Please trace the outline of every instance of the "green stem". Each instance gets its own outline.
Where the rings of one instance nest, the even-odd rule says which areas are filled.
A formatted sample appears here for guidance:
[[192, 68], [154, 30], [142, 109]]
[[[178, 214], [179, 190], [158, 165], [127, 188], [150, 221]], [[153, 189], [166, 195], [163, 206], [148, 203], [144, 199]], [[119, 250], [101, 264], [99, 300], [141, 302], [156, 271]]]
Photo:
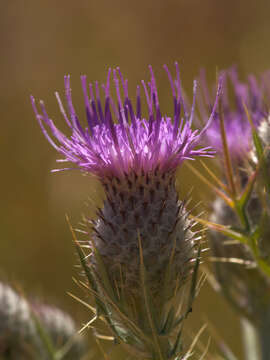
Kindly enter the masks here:
[[269, 278], [270, 278], [270, 267], [268, 263], [263, 259], [261, 257], [259, 253], [257, 242], [255, 240], [253, 236], [252, 236], [250, 237], [249, 238], [249, 245], [250, 249], [252, 252], [253, 256], [262, 272]]
[[[248, 244], [253, 255], [258, 265], [264, 274], [270, 277], [270, 267], [268, 263], [263, 259], [261, 257], [259, 253], [259, 251], [257, 241], [254, 236], [254, 235], [251, 234], [247, 236], [249, 240]], [[250, 226], [246, 211], [244, 206], [239, 206], [239, 202], [238, 204], [236, 200], [234, 203], [236, 212], [244, 229], [245, 233], [250, 233]]]
[[241, 320], [243, 335], [244, 342], [245, 358], [247, 360], [270, 360], [270, 320], [267, 314], [263, 313], [263, 319], [260, 319], [259, 324], [255, 327], [247, 320], [243, 318]]
[[[241, 319], [242, 331], [243, 339], [244, 351], [244, 355], [246, 360], [262, 360], [260, 357], [259, 346], [258, 342], [257, 333], [251, 322], [244, 318]], [[262, 358], [265, 359], [267, 358]]]
[[235, 209], [241, 223], [244, 229], [244, 231], [248, 233], [250, 230], [250, 226], [247, 214], [246, 213], [245, 206], [243, 206], [236, 200], [234, 201], [235, 205]]

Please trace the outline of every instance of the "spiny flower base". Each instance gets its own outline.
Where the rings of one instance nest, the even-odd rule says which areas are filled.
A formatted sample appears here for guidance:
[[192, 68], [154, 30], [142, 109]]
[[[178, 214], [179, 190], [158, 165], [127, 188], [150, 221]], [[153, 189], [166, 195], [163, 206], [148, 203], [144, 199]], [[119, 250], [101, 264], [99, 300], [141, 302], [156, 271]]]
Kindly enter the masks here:
[[[194, 257], [194, 234], [190, 229], [193, 224], [189, 221], [183, 203], [178, 200], [178, 196], [175, 186], [175, 178], [174, 173], [161, 173], [157, 170], [150, 173], [138, 175], [134, 172], [122, 179], [116, 178], [103, 180], [106, 196], [103, 209], [98, 211], [98, 218], [95, 222], [93, 240], [94, 246], [99, 252], [110, 276], [111, 281], [135, 294], [139, 291], [140, 275], [139, 241], [140, 237], [142, 248], [144, 265], [148, 275], [147, 281], [152, 292], [158, 293], [163, 285], [161, 280], [165, 269], [171, 260], [171, 270], [175, 275], [171, 290], [168, 294], [169, 299], [173, 294], [176, 280], [183, 284], [192, 267], [190, 262]], [[95, 264], [94, 255], [91, 259]]]
[[[175, 173], [162, 173], [157, 170], [150, 173], [144, 174], [131, 173], [124, 178], [107, 178], [103, 180], [106, 198], [103, 209], [98, 210], [98, 218], [95, 222], [91, 221], [93, 228], [91, 243], [91, 254], [87, 257], [79, 246], [77, 247], [82, 264], [96, 302], [97, 314], [107, 323], [116, 340], [124, 345], [128, 351], [142, 359], [178, 359], [182, 350], [180, 329], [183, 325], [183, 321], [191, 310], [192, 303], [195, 297], [197, 273], [199, 262], [199, 255], [195, 250], [197, 233], [190, 231], [193, 224], [187, 217], [188, 216], [183, 203], [179, 202], [175, 186]], [[188, 274], [191, 281], [187, 281]]]

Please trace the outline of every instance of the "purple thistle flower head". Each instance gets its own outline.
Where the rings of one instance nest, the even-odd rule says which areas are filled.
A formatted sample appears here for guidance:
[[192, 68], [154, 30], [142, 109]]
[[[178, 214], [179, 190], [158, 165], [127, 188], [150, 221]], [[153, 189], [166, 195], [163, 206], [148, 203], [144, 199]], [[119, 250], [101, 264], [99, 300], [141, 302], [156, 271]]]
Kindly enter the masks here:
[[[265, 118], [267, 113], [263, 102], [265, 89], [263, 82], [259, 85], [254, 75], [250, 75], [247, 82], [243, 83], [239, 81], [236, 68], [232, 68], [222, 72], [223, 83], [221, 99], [223, 111], [225, 131], [229, 150], [232, 158], [236, 160], [242, 158], [250, 149], [252, 145], [252, 133], [250, 124], [247, 117], [244, 105], [246, 105], [250, 114], [253, 123], [256, 127], [260, 125], [261, 120]], [[218, 113], [216, 113], [212, 123], [205, 133], [205, 142], [210, 145], [219, 152], [223, 152], [223, 146], [220, 125], [220, 119]], [[200, 76], [202, 87], [198, 97], [200, 113], [201, 117], [207, 121], [207, 112], [214, 102], [215, 98], [211, 96], [209, 92], [204, 71], [202, 71]], [[234, 102], [234, 106], [230, 103], [229, 98], [233, 97]], [[230, 89], [228, 89], [228, 79], [230, 82]], [[232, 87], [232, 92], [230, 91]]]
[[[162, 114], [159, 104], [156, 82], [151, 66], [149, 66], [151, 76], [148, 85], [142, 80], [142, 85], [146, 100], [148, 113], [144, 115], [142, 113], [140, 87], [137, 87], [137, 94], [136, 107], [132, 104], [128, 92], [128, 81], [123, 78], [119, 68], [113, 71], [109, 70], [106, 84], [100, 87], [105, 96], [104, 105], [101, 100], [99, 83], [87, 84], [86, 76], [81, 77], [87, 121], [86, 128], [79, 121], [71, 98], [70, 76], [65, 76], [65, 93], [68, 111], [66, 112], [58, 94], [56, 96], [61, 112], [70, 130], [70, 137], [66, 135], [58, 129], [46, 111], [44, 103], [40, 101], [41, 112], [38, 111], [34, 98], [31, 96], [32, 105], [43, 132], [45, 136], [51, 144], [63, 157], [62, 161], [72, 162], [83, 171], [95, 174], [100, 178], [109, 177], [121, 177], [133, 171], [145, 173], [157, 169], [162, 172], [175, 170], [184, 159], [192, 159], [196, 156], [209, 156], [213, 153], [209, 147], [197, 148], [202, 135], [209, 126], [213, 118], [217, 104], [217, 96], [210, 117], [201, 133], [197, 130], [193, 131], [191, 127], [194, 115], [194, 110], [196, 90], [196, 82], [194, 82], [194, 100], [190, 113], [187, 112], [181, 93], [179, 69], [176, 62], [176, 80], [165, 65], [164, 67], [168, 75], [172, 90], [174, 105], [174, 114], [170, 117]], [[111, 82], [111, 76], [113, 79], [117, 102], [114, 102], [110, 92]], [[124, 98], [120, 97], [123, 90]], [[50, 130], [51, 136], [46, 130]]]

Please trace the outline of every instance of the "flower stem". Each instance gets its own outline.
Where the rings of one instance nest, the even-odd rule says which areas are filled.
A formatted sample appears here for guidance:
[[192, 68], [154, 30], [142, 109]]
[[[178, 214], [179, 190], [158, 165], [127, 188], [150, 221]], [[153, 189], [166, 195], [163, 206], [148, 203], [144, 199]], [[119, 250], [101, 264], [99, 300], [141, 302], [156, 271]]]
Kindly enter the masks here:
[[[263, 360], [261, 359], [260, 358], [259, 351], [259, 347], [257, 333], [254, 327], [251, 323], [251, 322], [244, 318], [242, 318], [241, 320], [243, 339], [244, 351], [244, 355], [246, 360]], [[265, 359], [267, 358], [262, 358]]]
[[245, 359], [250, 360], [269, 360], [270, 356], [270, 343], [269, 339], [270, 331], [270, 320], [266, 314], [256, 327], [249, 321], [243, 318], [242, 318], [241, 322], [243, 331], [244, 347], [245, 351]]

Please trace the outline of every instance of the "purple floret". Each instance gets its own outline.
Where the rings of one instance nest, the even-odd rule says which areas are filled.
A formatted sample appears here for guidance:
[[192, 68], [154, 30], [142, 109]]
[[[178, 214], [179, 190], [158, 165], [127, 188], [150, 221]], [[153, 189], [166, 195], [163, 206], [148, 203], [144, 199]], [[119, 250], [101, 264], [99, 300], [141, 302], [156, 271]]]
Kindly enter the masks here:
[[[110, 85], [112, 72], [109, 68], [106, 84], [100, 87], [106, 97], [103, 105], [101, 101], [99, 83], [87, 85], [86, 75], [81, 77], [82, 87], [84, 95], [87, 123], [85, 128], [78, 120], [71, 98], [70, 77], [65, 76], [65, 91], [68, 113], [66, 112], [58, 94], [56, 96], [61, 112], [70, 130], [70, 136], [64, 135], [55, 125], [46, 112], [44, 102], [40, 101], [41, 114], [37, 109], [34, 98], [31, 96], [32, 105], [43, 132], [47, 139], [56, 150], [63, 155], [63, 161], [73, 162], [82, 171], [94, 174], [99, 177], [112, 176], [120, 177], [133, 171], [138, 172], [142, 171], [147, 172], [157, 169], [161, 171], [173, 171], [186, 159], [192, 159], [196, 156], [210, 156], [214, 153], [209, 146], [197, 148], [202, 136], [210, 125], [216, 111], [218, 95], [220, 91], [220, 83], [210, 115], [203, 130], [192, 130], [191, 126], [193, 121], [197, 83], [194, 81], [193, 104], [189, 115], [186, 109], [181, 93], [179, 69], [176, 62], [176, 79], [173, 79], [167, 67], [164, 67], [168, 75], [172, 90], [174, 105], [174, 113], [172, 117], [161, 114], [158, 98], [157, 88], [154, 75], [151, 66], [149, 67], [151, 76], [149, 84], [142, 82], [148, 110], [146, 115], [142, 114], [140, 87], [137, 87], [137, 98], [135, 108], [132, 104], [128, 94], [128, 81], [123, 78], [119, 68], [113, 71], [113, 78], [117, 101], [115, 103], [110, 94]], [[121, 89], [124, 95], [123, 100], [120, 93]], [[46, 130], [50, 130], [51, 136]]]
[[[251, 126], [248, 120], [243, 104], [246, 105], [253, 123], [257, 127], [263, 119], [268, 115], [264, 103], [264, 99], [265, 87], [263, 82], [259, 85], [254, 75], [250, 75], [247, 82], [243, 83], [238, 80], [238, 74], [235, 68], [230, 69], [222, 72], [224, 78], [221, 99], [222, 104], [226, 137], [230, 153], [233, 159], [241, 159], [250, 149], [252, 145], [252, 135]], [[210, 144], [216, 150], [222, 153], [223, 149], [219, 115], [215, 114], [213, 121], [205, 133], [205, 143]], [[215, 97], [210, 94], [207, 86], [204, 71], [201, 74], [201, 82], [202, 86], [199, 95], [199, 107], [201, 117], [208, 121], [207, 112], [215, 101]], [[230, 103], [229, 98], [234, 101]]]

